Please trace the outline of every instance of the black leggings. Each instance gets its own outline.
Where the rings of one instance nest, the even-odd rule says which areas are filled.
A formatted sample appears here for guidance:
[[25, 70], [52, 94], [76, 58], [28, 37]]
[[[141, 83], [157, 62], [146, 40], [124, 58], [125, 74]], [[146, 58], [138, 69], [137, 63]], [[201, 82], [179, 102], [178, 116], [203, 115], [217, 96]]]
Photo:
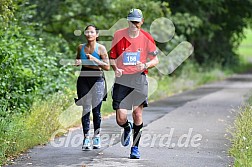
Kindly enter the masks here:
[[82, 103], [83, 110], [82, 119], [81, 118], [82, 122], [84, 136], [88, 136], [89, 135], [90, 125], [90, 111], [92, 111], [93, 117], [94, 132], [95, 134], [99, 134], [100, 132], [101, 118], [100, 108], [101, 109], [102, 102], [104, 95], [105, 84], [104, 79], [103, 77], [94, 77], [80, 76], [77, 81], [77, 89], [78, 99], [81, 99]]

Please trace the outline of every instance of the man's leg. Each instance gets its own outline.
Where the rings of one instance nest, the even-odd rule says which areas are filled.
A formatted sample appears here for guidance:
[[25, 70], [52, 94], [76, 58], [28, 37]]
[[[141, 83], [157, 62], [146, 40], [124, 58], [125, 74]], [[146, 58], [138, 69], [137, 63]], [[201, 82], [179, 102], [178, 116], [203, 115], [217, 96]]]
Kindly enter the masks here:
[[131, 149], [130, 158], [133, 159], [139, 159], [140, 157], [140, 153], [138, 149], [139, 142], [141, 137], [141, 135], [143, 124], [142, 117], [143, 105], [139, 105], [141, 106], [134, 106], [133, 108], [133, 112], [132, 114], [134, 122], [133, 127], [133, 143]]
[[133, 127], [132, 123], [128, 121], [127, 116], [127, 110], [131, 110], [132, 108], [132, 98], [130, 98], [130, 93], [131, 93], [133, 89], [119, 84], [114, 84], [112, 96], [113, 100], [113, 109], [116, 110], [116, 120], [118, 125], [124, 128], [124, 131], [121, 138], [121, 142], [123, 146], [125, 146], [129, 145], [130, 141], [131, 131], [132, 133], [132, 127]]
[[127, 109], [117, 109], [116, 112], [116, 120], [118, 125], [121, 126], [123, 126], [126, 122], [127, 124], [128, 119], [127, 121]]
[[142, 114], [143, 110], [143, 105], [139, 105], [141, 106], [134, 106], [132, 116], [134, 121], [133, 128], [133, 146], [137, 146], [138, 147], [141, 135], [141, 131], [143, 126]]
[[128, 121], [127, 116], [127, 109], [117, 109], [116, 112], [116, 116], [117, 124], [123, 128], [124, 128], [124, 131], [121, 138], [121, 144], [124, 146], [128, 146], [130, 142], [130, 138], [132, 129], [133, 126], [131, 122]]

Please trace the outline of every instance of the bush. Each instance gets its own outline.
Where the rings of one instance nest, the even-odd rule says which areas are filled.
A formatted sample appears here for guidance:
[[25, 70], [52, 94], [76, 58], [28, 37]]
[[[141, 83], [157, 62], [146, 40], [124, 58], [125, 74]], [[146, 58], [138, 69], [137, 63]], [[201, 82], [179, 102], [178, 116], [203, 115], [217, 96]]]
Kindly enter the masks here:
[[[72, 68], [66, 68], [58, 64], [59, 60], [63, 57], [61, 51], [63, 46], [66, 51], [69, 50], [64, 40], [58, 37], [53, 37], [41, 38], [46, 36], [44, 32], [43, 36], [37, 30], [42, 26], [28, 21], [28, 19], [33, 12], [27, 7], [23, 7], [22, 3], [15, 13], [15, 18], [4, 28], [0, 28], [0, 60], [1, 64], [0, 81], [0, 116], [5, 118], [12, 115], [27, 112], [33, 101], [40, 98], [45, 98], [48, 94], [56, 92], [62, 89], [67, 83], [69, 76], [69, 71]], [[24, 10], [28, 10], [25, 14]]]

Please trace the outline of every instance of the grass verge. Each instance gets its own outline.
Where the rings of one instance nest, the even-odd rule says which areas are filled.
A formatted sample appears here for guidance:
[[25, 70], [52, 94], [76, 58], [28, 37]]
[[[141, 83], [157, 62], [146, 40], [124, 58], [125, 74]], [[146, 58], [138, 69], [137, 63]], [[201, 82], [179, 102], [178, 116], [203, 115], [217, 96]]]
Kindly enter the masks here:
[[234, 166], [237, 167], [251, 167], [252, 165], [252, 97], [249, 98], [248, 104], [240, 108], [240, 112], [236, 119], [234, 123], [234, 127], [227, 129], [231, 132], [232, 136], [231, 141], [232, 145], [229, 151], [230, 155], [235, 158]]
[[42, 101], [36, 101], [31, 108], [31, 112], [27, 112], [26, 114], [20, 115], [11, 116], [11, 120], [7, 119], [1, 119], [0, 122], [0, 166], [7, 162], [11, 162], [13, 158], [14, 158], [19, 154], [34, 146], [42, 144], [47, 143], [50, 138], [51, 134], [59, 128], [63, 128], [58, 119], [63, 110], [70, 104], [69, 95], [71, 92], [65, 93], [57, 93], [50, 97], [46, 100]]

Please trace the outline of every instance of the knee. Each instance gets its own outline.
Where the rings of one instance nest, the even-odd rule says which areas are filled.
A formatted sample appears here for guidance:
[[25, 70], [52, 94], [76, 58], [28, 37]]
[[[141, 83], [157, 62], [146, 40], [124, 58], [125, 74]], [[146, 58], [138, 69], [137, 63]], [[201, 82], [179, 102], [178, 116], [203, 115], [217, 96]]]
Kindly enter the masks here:
[[134, 111], [136, 112], [133, 112], [133, 117], [137, 119], [142, 118], [142, 112], [138, 111]]
[[141, 118], [142, 116], [142, 108], [139, 108], [139, 107], [135, 109], [132, 114], [133, 114], [133, 117], [137, 118]]
[[123, 117], [117, 117], [117, 119], [116, 120], [118, 125], [120, 126], [126, 123], [127, 119]]
[[127, 119], [127, 110], [125, 109], [117, 109], [116, 112], [116, 120], [118, 125], [120, 126], [126, 123]]

